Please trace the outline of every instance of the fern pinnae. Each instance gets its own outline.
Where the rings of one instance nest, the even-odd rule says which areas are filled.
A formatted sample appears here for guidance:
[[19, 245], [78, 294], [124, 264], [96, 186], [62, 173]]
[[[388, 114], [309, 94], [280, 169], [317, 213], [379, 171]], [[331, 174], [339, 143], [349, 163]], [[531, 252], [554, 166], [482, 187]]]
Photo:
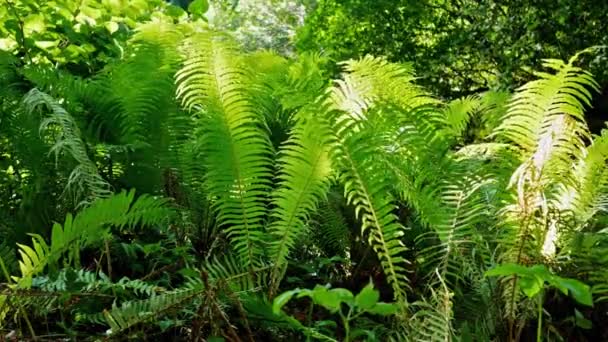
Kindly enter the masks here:
[[61, 105], [60, 103], [47, 94], [42, 92], [37, 89], [32, 89], [23, 99], [24, 104], [30, 114], [39, 109], [49, 108], [52, 114], [43, 120], [40, 126], [41, 133], [52, 132], [55, 127], [59, 127], [55, 137], [55, 142], [51, 149], [51, 153], [55, 153], [56, 159], [58, 159], [62, 152], [66, 152], [77, 162], [77, 166], [73, 169], [69, 176], [68, 183], [65, 189], [66, 193], [73, 192], [76, 204], [81, 205], [91, 203], [94, 199], [107, 197], [111, 194], [110, 187], [106, 180], [102, 178], [98, 171], [97, 166], [90, 159], [87, 153], [87, 147], [79, 128], [74, 119]]
[[287, 257], [297, 238], [303, 231], [309, 217], [316, 209], [318, 201], [326, 195], [329, 187], [329, 178], [331, 171], [328, 149], [325, 139], [329, 134], [326, 129], [313, 118], [300, 119], [292, 131], [292, 135], [281, 150], [283, 154], [280, 162], [282, 166], [279, 188], [273, 193], [273, 202], [276, 207], [270, 215], [276, 219], [270, 225], [268, 230], [272, 238], [269, 256], [275, 263], [271, 288], [271, 293], [278, 287], [280, 273], [285, 264]]
[[183, 68], [176, 74], [177, 93], [186, 108], [197, 111], [202, 111], [206, 114], [200, 119], [201, 131], [200, 140], [209, 169], [206, 176], [206, 184], [210, 194], [216, 198], [215, 206], [220, 224], [224, 225], [234, 247], [238, 252], [245, 264], [251, 266], [258, 261], [262, 254], [263, 218], [265, 214], [265, 195], [269, 187], [271, 146], [267, 135], [261, 127], [263, 120], [261, 115], [255, 109], [246, 89], [249, 83], [247, 73], [240, 63], [234, 47], [225, 37], [217, 36], [213, 32], [198, 33], [187, 40], [183, 46], [185, 57]]

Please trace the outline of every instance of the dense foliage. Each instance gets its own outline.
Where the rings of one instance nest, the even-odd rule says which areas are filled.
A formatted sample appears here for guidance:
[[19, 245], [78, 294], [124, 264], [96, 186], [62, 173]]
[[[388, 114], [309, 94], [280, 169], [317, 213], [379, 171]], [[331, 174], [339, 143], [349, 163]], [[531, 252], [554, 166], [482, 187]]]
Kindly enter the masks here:
[[[0, 340], [129, 339], [216, 341], [432, 341], [607, 340], [608, 302], [608, 128], [590, 130], [586, 116], [605, 79], [587, 70], [603, 70], [602, 48], [575, 45], [568, 56], [541, 48], [542, 65], [536, 65], [538, 55], [522, 61], [539, 70], [530, 76], [493, 80], [507, 89], [522, 83], [516, 90], [478, 90], [489, 86], [474, 75], [455, 76], [428, 52], [458, 61], [460, 56], [430, 46], [415, 55], [334, 31], [341, 15], [353, 19], [347, 11], [363, 11], [366, 1], [348, 2], [321, 1], [301, 29], [297, 52], [285, 42], [297, 29], [279, 25], [277, 40], [262, 43], [241, 32], [252, 22], [228, 2], [92, 1], [55, 1], [7, 0], [1, 10], [0, 81]], [[369, 26], [388, 24], [379, 13], [400, 25], [443, 24], [424, 12], [430, 8], [466, 18], [443, 27], [454, 34], [464, 27], [481, 30], [489, 19], [511, 30], [507, 22], [486, 17], [478, 26], [465, 17], [481, 13], [448, 3], [402, 3], [401, 15], [411, 14], [423, 21], [407, 21], [382, 9], [388, 2], [379, 1], [364, 11]], [[499, 73], [503, 64], [477, 56], [461, 62]], [[304, 2], [286, 2], [274, 9], [296, 19]], [[514, 18], [537, 13], [506, 3], [499, 7]], [[307, 39], [335, 45], [329, 56], [303, 44]], [[477, 53], [485, 53], [457, 39], [454, 47]], [[280, 53], [255, 49], [278, 44]], [[431, 40], [440, 45], [444, 37], [434, 32]], [[462, 90], [470, 95], [445, 101]], [[217, 20], [228, 16], [235, 21], [225, 25]], [[426, 82], [433, 72], [442, 82]], [[542, 44], [555, 42], [534, 36]]]

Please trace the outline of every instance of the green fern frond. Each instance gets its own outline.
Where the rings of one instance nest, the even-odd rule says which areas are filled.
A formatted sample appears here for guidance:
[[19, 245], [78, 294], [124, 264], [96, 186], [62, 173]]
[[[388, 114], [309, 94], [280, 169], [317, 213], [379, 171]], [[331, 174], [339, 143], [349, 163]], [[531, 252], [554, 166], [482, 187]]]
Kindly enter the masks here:
[[331, 163], [325, 138], [330, 135], [325, 128], [316, 122], [314, 118], [300, 119], [292, 131], [291, 136], [281, 150], [282, 156], [279, 162], [281, 166], [281, 172], [279, 176], [279, 186], [272, 195], [275, 208], [270, 214], [275, 220], [269, 224], [270, 243], [268, 257], [275, 262], [271, 291], [275, 291], [280, 279], [282, 270], [286, 263], [289, 253], [299, 236], [305, 231], [307, 222], [311, 214], [315, 211], [318, 201], [326, 195], [329, 187], [329, 178], [331, 171]]
[[[16, 269], [18, 265], [16, 255], [14, 248], [9, 247], [4, 241], [0, 243], [0, 278], [4, 278], [8, 275], [12, 274], [12, 271]], [[5, 279], [8, 281], [10, 279]]]
[[438, 270], [441, 279], [454, 288], [455, 281], [462, 280], [462, 261], [478, 243], [476, 228], [488, 220], [488, 207], [482, 189], [491, 180], [469, 175], [457, 180], [447, 177], [449, 180], [441, 189], [437, 199], [441, 204], [438, 213], [434, 213], [432, 218], [426, 220], [431, 221], [434, 232], [439, 239], [439, 243], [434, 243], [420, 252], [424, 260], [424, 264], [431, 265]]
[[314, 217], [312, 227], [313, 235], [315, 239], [315, 243], [325, 254], [328, 257], [338, 256], [345, 257], [350, 247], [351, 235], [350, 229], [341, 210], [338, 203], [330, 198], [328, 200], [320, 203], [317, 212]]
[[43, 271], [46, 266], [57, 267], [59, 260], [69, 252], [68, 260], [77, 264], [79, 259], [79, 252], [81, 248], [99, 241], [103, 238], [111, 226], [122, 227], [138, 224], [149, 225], [159, 223], [167, 217], [170, 212], [165, 206], [165, 201], [141, 196], [134, 202], [135, 193], [132, 191], [128, 193], [124, 192], [102, 199], [97, 200], [74, 216], [68, 214], [63, 225], [55, 224], [52, 229], [50, 246], [39, 235], [32, 235], [32, 247], [24, 245], [19, 246], [21, 276], [15, 278], [21, 288], [30, 288], [33, 276]]
[[43, 110], [47, 108], [51, 110], [52, 115], [43, 120], [40, 127], [40, 131], [44, 133], [49, 132], [53, 132], [55, 141], [51, 151], [55, 153], [56, 159], [61, 155], [65, 153], [69, 155], [76, 161], [77, 165], [72, 171], [69, 178], [66, 187], [66, 191], [73, 193], [75, 202], [81, 204], [89, 203], [97, 198], [103, 198], [111, 195], [110, 186], [100, 175], [95, 164], [90, 159], [87, 153], [87, 148], [86, 144], [83, 140], [78, 126], [70, 114], [66, 112], [58, 102], [48, 95], [33, 88], [24, 98], [24, 104], [31, 115], [38, 110]]
[[[391, 103], [398, 105], [404, 108], [413, 107], [436, 103], [437, 101], [429, 96], [421, 87], [413, 83], [415, 79], [411, 65], [393, 63], [389, 62], [384, 58], [373, 57], [368, 55], [360, 59], [343, 62], [342, 64], [346, 73], [343, 77], [350, 90], [344, 93], [354, 99], [360, 95], [364, 101]], [[346, 104], [346, 101], [339, 101]]]
[[332, 146], [331, 154], [337, 169], [340, 183], [345, 186], [345, 197], [347, 201], [355, 206], [356, 215], [362, 221], [362, 234], [369, 237], [369, 242], [376, 252], [388, 279], [392, 286], [396, 300], [405, 302], [405, 290], [408, 286], [406, 271], [407, 262], [401, 254], [407, 249], [402, 244], [400, 239], [404, 232], [404, 228], [398, 221], [394, 213], [395, 207], [394, 201], [390, 193], [391, 184], [389, 179], [382, 177], [382, 172], [376, 169], [369, 156], [378, 153], [378, 146], [371, 135], [365, 131], [351, 132], [347, 127], [350, 122], [344, 120], [341, 124], [337, 124], [334, 128], [335, 140]]
[[431, 290], [431, 295], [429, 300], [415, 302], [412, 307], [417, 309], [412, 318], [410, 323], [412, 335], [409, 340], [416, 341], [449, 342], [454, 340], [454, 333], [451, 320], [453, 316], [452, 305], [451, 299], [453, 295], [443, 283], [437, 271], [436, 274], [439, 278], [440, 287], [436, 290]]
[[445, 111], [445, 118], [447, 126], [446, 135], [456, 142], [463, 142], [465, 134], [474, 114], [478, 111], [482, 104], [478, 98], [472, 97], [466, 97], [449, 102]]
[[541, 72], [536, 74], [541, 78], [521, 86], [513, 97], [501, 124], [493, 134], [506, 138], [530, 153], [538, 148], [540, 137], [547, 133], [547, 123], [552, 121], [557, 116], [566, 115], [579, 121], [584, 121], [584, 104], [590, 106], [591, 94], [588, 89], [597, 90], [598, 86], [589, 73], [571, 64], [566, 64], [559, 60], [545, 60], [543, 66], [557, 72], [553, 74]]
[[596, 136], [591, 145], [586, 148], [584, 157], [577, 161], [574, 167], [574, 174], [575, 184], [563, 184], [556, 200], [557, 207], [566, 211], [572, 211], [581, 226], [586, 223], [598, 212], [602, 211], [607, 212], [608, 208], [608, 130], [604, 130], [601, 136]]
[[204, 264], [203, 268], [208, 274], [210, 281], [221, 289], [223, 288], [235, 293], [250, 292], [256, 292], [267, 286], [270, 274], [272, 270], [273, 265], [262, 265], [252, 269], [248, 268], [241, 264], [239, 260], [229, 255], [221, 257], [215, 257]]
[[227, 41], [226, 37], [210, 32], [193, 35], [183, 46], [185, 60], [183, 68], [177, 73], [177, 92], [185, 107], [201, 114], [199, 135], [206, 163], [210, 168], [206, 175], [206, 184], [210, 195], [214, 197], [219, 223], [223, 225], [233, 245], [245, 265], [252, 266], [261, 257], [264, 226], [263, 221], [266, 211], [265, 204], [271, 176], [270, 163], [271, 148], [267, 135], [262, 128], [262, 117], [257, 111], [248, 95], [247, 87], [249, 83], [247, 73], [233, 44]]
[[113, 305], [112, 309], [104, 311], [104, 315], [107, 323], [110, 327], [109, 335], [115, 335], [138, 324], [148, 322], [170, 310], [177, 308], [183, 307], [185, 303], [190, 302], [200, 295], [204, 292], [203, 284], [199, 282], [191, 282], [182, 288], [143, 300], [126, 302], [119, 306]]
[[[525, 156], [530, 158], [530, 162], [540, 173], [544, 172], [548, 175], [564, 175], [570, 169], [571, 157], [580, 157], [584, 146], [590, 139], [584, 116], [584, 105], [590, 106], [591, 96], [590, 90], [597, 90], [598, 86], [589, 73], [577, 67], [558, 60], [546, 60], [543, 65], [548, 68], [554, 70], [556, 74], [544, 73], [538, 73], [540, 79], [530, 82], [519, 88], [517, 93], [513, 96], [502, 122], [492, 135], [506, 139], [521, 148]], [[522, 176], [530, 166], [522, 165], [521, 169], [514, 174], [514, 178]]]

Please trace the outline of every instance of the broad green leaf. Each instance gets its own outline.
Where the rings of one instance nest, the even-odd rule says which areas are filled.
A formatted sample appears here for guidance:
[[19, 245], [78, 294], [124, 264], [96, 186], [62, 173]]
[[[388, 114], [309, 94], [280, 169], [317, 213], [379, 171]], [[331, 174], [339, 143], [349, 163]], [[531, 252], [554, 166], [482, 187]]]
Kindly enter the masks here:
[[55, 47], [59, 44], [59, 41], [36, 41], [35, 44], [38, 47], [42, 49], [49, 49]]
[[340, 301], [345, 303], [351, 306], [354, 304], [354, 296], [351, 291], [341, 288], [337, 288], [335, 289], [331, 289], [329, 292], [333, 295], [337, 297]]
[[544, 285], [544, 281], [537, 277], [532, 277], [524, 276], [519, 279], [519, 286], [526, 295], [530, 298], [534, 297], [537, 294], [542, 290]]
[[485, 276], [504, 276], [516, 274], [519, 275], [526, 275], [530, 274], [529, 270], [525, 267], [517, 264], [508, 263], [508, 264], [499, 265], [492, 269], [486, 271]]
[[332, 312], [337, 312], [341, 307], [341, 303], [347, 303], [350, 305], [352, 305], [354, 297], [351, 292], [345, 289], [334, 289], [330, 290], [324, 287], [318, 286], [312, 291], [311, 295], [313, 302], [324, 307]]
[[380, 302], [371, 308], [366, 311], [373, 314], [374, 314], [386, 316], [395, 314], [398, 310], [398, 308], [397, 304], [393, 303], [388, 303]]
[[593, 306], [593, 301], [591, 291], [589, 286], [575, 279], [570, 279], [558, 277], [557, 276], [553, 278], [556, 283], [556, 287], [562, 287], [568, 289], [569, 293], [575, 300], [581, 304], [589, 306]]
[[208, 1], [206, 0], [194, 0], [188, 7], [188, 11], [196, 18], [203, 18], [209, 7]]
[[273, 313], [278, 314], [280, 313], [283, 306], [296, 294], [300, 292], [299, 288], [293, 290], [287, 291], [281, 294], [274, 298], [272, 306]]
[[372, 308], [378, 301], [380, 297], [378, 291], [374, 289], [372, 283], [371, 283], [364, 287], [361, 291], [355, 298], [355, 303], [356, 307], [365, 310]]

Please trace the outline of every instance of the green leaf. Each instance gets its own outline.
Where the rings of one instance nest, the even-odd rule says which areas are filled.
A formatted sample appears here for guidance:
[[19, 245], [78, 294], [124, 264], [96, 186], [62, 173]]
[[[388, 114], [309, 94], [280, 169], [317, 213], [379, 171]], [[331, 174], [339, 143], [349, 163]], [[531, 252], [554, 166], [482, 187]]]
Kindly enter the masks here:
[[576, 308], [575, 310], [575, 322], [576, 326], [580, 327], [584, 329], [591, 329], [592, 327], [592, 322], [583, 316], [582, 312], [581, 314]]
[[194, 0], [188, 7], [188, 11], [196, 18], [203, 18], [205, 13], [206, 13], [209, 8], [209, 5], [207, 0]]
[[334, 313], [341, 309], [341, 303], [346, 303], [352, 305], [354, 298], [353, 294], [349, 291], [341, 288], [329, 290], [326, 287], [318, 286], [312, 291], [311, 295], [313, 302], [324, 307], [330, 311]]
[[274, 298], [272, 308], [274, 314], [278, 314], [280, 313], [283, 306], [296, 294], [300, 292], [299, 288], [293, 290], [287, 291], [281, 294]]
[[361, 291], [355, 298], [355, 306], [363, 310], [367, 310], [373, 307], [378, 301], [380, 297], [379, 292], [374, 289], [372, 282], [365, 287]]
[[57, 40], [53, 41], [36, 41], [35, 44], [38, 47], [42, 49], [49, 49], [55, 47], [59, 44], [59, 41]]
[[178, 18], [185, 14], [186, 12], [180, 7], [173, 5], [168, 5], [166, 10], [165, 11], [167, 14], [168, 15], [174, 18]]
[[522, 290], [529, 298], [533, 297], [541, 291], [544, 285], [544, 281], [537, 277], [532, 277], [522, 276], [519, 281], [519, 285]]
[[340, 301], [347, 304], [351, 307], [354, 303], [354, 296], [351, 291], [341, 288], [337, 288], [329, 291], [332, 295], [337, 297]]
[[373, 307], [367, 310], [367, 312], [374, 314], [386, 316], [395, 314], [398, 310], [398, 308], [397, 304], [393, 303], [389, 303], [379, 302]]
[[105, 28], [112, 34], [118, 30], [119, 28], [119, 24], [113, 21], [111, 21], [104, 24]]
[[530, 274], [529, 270], [525, 267], [520, 265], [510, 263], [506, 264], [499, 265], [492, 269], [486, 271], [485, 276], [506, 276], [515, 274], [518, 275], [528, 275]]
[[562, 287], [567, 289], [572, 297], [579, 303], [585, 305], [589, 306], [593, 306], [593, 301], [591, 291], [589, 286], [575, 279], [570, 279], [558, 277], [557, 276], [552, 279], [556, 287]]

